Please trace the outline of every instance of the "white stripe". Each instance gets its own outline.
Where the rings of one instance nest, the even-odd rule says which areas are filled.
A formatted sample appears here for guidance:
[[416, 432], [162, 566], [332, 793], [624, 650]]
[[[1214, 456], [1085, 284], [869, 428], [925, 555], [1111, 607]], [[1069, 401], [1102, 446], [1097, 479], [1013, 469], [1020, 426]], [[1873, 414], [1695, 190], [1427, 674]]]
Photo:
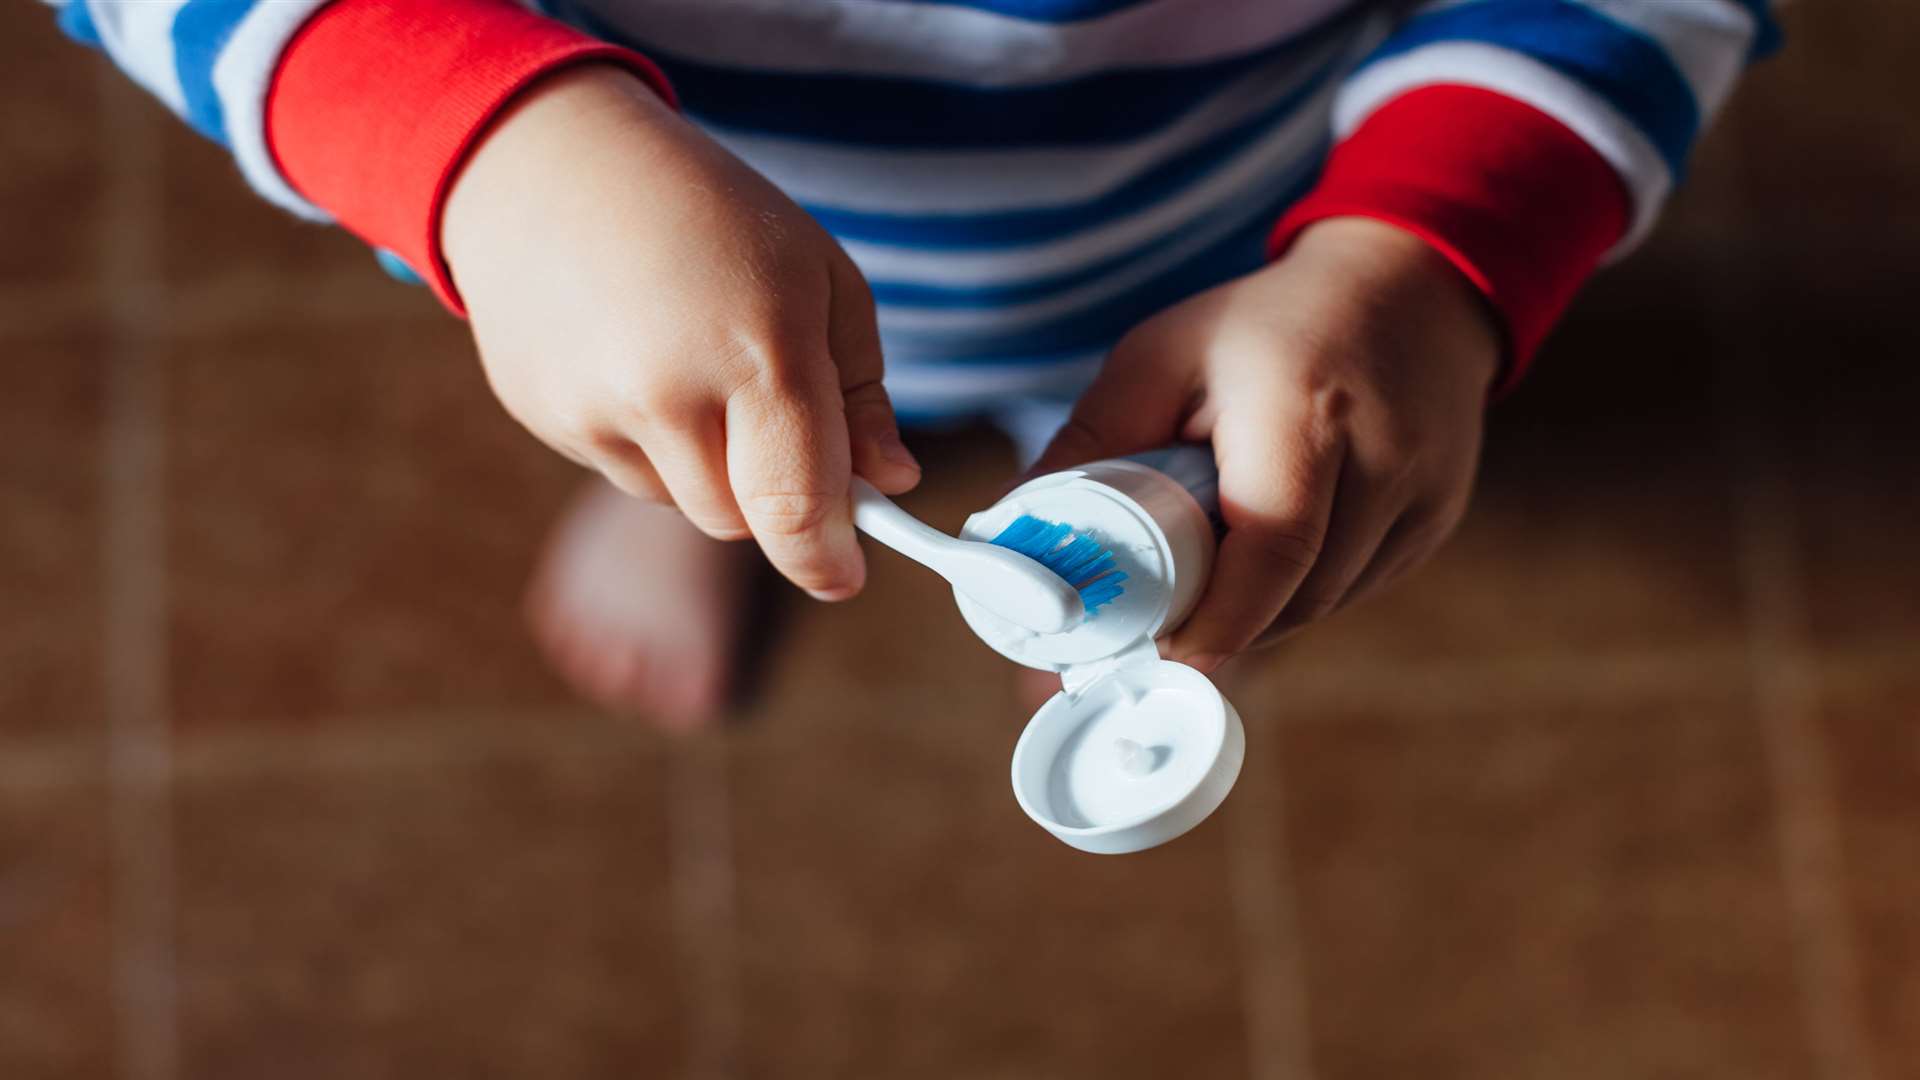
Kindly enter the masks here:
[[[1080, 286], [1038, 300], [984, 308], [938, 308], [880, 304], [876, 311], [884, 334], [926, 334], [1013, 333], [1050, 320], [1066, 319], [1156, 278], [1252, 223], [1256, 216], [1268, 212], [1267, 200], [1249, 198], [1208, 219], [1194, 222], [1163, 247], [1132, 261], [1121, 269]], [[1277, 192], [1295, 184], [1312, 162], [1298, 162], [1288, 175], [1272, 177], [1271, 186]]]
[[221, 106], [228, 138], [240, 170], [252, 187], [266, 199], [303, 218], [326, 223], [332, 217], [297, 193], [280, 171], [268, 148], [265, 103], [274, 70], [286, 45], [303, 24], [326, 0], [261, 0], [241, 20], [214, 65], [212, 83]]
[[992, 150], [915, 149], [905, 152], [708, 128], [715, 138], [800, 203], [884, 215], [984, 213], [1074, 205], [1102, 197], [1136, 179], [1142, 173], [1269, 109], [1334, 64], [1343, 51], [1357, 58], [1352, 34], [1284, 62], [1284, 69], [1262, 68], [1239, 78], [1166, 127], [1130, 142], [1092, 147]]
[[1275, 177], [1285, 176], [1294, 164], [1311, 158], [1328, 130], [1328, 111], [1334, 88], [1330, 85], [1274, 130], [1242, 150], [1207, 177], [1177, 195], [1094, 229], [1038, 244], [973, 251], [938, 250], [846, 241], [841, 245], [871, 280], [935, 285], [957, 288], [1015, 284], [1069, 273], [1146, 244], [1220, 207], [1240, 201], [1264, 202], [1279, 192]]
[[1102, 17], [1063, 24], [1033, 21], [956, 5], [876, 0], [659, 0], [584, 0], [582, 6], [624, 35], [668, 53], [699, 62], [775, 71], [910, 77], [987, 86], [1031, 85], [1123, 68], [1190, 64], [1239, 55], [1294, 36], [1351, 4], [1351, 0], [1211, 0], [1152, 0]]
[[1103, 351], [1022, 363], [966, 364], [917, 364], [910, 358], [889, 350], [885, 386], [896, 407], [905, 411], [939, 414], [957, 413], [1004, 405], [1008, 399], [1033, 396], [1073, 397], [1093, 379], [1105, 357]]
[[1434, 84], [1469, 85], [1500, 93], [1531, 105], [1567, 126], [1615, 169], [1627, 187], [1633, 206], [1628, 232], [1607, 256], [1616, 260], [1637, 245], [1651, 229], [1674, 181], [1663, 157], [1646, 135], [1600, 96], [1544, 64], [1518, 52], [1477, 42], [1440, 42], [1373, 63], [1355, 74], [1344, 86], [1335, 105], [1333, 122], [1336, 134], [1348, 134], [1381, 105], [1413, 89]]
[[177, 115], [184, 115], [186, 107], [184, 94], [177, 74], [172, 37], [172, 24], [187, 0], [118, 0], [78, 0], [85, 3], [106, 52], [131, 78], [158, 98]]
[[1698, 105], [1703, 125], [1718, 112], [1742, 71], [1758, 28], [1751, 12], [1737, 4], [1720, 0], [1694, 0], [1682, 3], [1671, 0], [1574, 0], [1617, 22], [1640, 32], [1659, 44], [1685, 78]]

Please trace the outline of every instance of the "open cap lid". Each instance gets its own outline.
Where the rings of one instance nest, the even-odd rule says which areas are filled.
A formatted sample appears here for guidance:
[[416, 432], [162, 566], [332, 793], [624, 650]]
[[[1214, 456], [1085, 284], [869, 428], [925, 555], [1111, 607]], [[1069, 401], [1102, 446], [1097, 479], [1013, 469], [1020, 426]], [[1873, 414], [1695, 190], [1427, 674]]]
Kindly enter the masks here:
[[1190, 666], [1162, 659], [1150, 638], [1098, 661], [1066, 666], [1061, 672], [1064, 687], [1031, 718], [1016, 744], [1010, 773], [1017, 801], [1028, 816], [1068, 845], [1093, 853], [1124, 853], [1142, 850], [1169, 841], [1196, 826], [1220, 805], [1236, 781], [1244, 760], [1244, 732], [1239, 715], [1209, 679]]

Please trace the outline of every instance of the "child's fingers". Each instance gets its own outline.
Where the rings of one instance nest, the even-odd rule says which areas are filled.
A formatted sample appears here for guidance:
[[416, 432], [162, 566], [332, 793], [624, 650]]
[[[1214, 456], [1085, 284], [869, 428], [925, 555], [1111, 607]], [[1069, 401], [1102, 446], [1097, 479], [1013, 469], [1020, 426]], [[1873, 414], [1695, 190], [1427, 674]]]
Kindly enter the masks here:
[[1321, 618], [1337, 608], [1374, 557], [1402, 510], [1402, 499], [1375, 477], [1366, 475], [1354, 450], [1348, 449], [1337, 484], [1338, 497], [1332, 508], [1320, 554], [1268, 629], [1281, 634]]
[[847, 425], [839, 390], [823, 365], [798, 368], [784, 380], [766, 379], [731, 396], [726, 407], [726, 462], [733, 493], [749, 528], [775, 568], [818, 599], [837, 600], [853, 595], [864, 582], [865, 566], [852, 526], [849, 490], [851, 467]]
[[634, 443], [599, 447], [590, 455], [568, 453], [568, 457], [597, 471], [625, 495], [649, 501], [671, 504], [673, 500], [666, 486], [644, 453]]
[[1181, 364], [1145, 346], [1123, 341], [1105, 363], [1099, 375], [1077, 401], [1071, 415], [1028, 472], [1030, 476], [1163, 446], [1175, 440], [1193, 395], [1191, 365]]
[[1365, 567], [1348, 588], [1336, 606], [1341, 609], [1362, 601], [1394, 581], [1437, 546], [1439, 538], [1418, 524], [1418, 518], [1410, 513], [1399, 518], [1389, 530]]
[[844, 406], [854, 472], [867, 479], [885, 494], [898, 495], [910, 490], [919, 482], [922, 468], [901, 439], [897, 422], [883, 386], [875, 381], [845, 391]]
[[1172, 655], [1208, 670], [1249, 645], [1274, 620], [1321, 557], [1345, 448], [1328, 426], [1300, 413], [1290, 418], [1253, 408], [1220, 419], [1211, 436], [1219, 465], [1221, 511], [1227, 525], [1209, 584], [1193, 613], [1169, 642]]
[[1348, 590], [1340, 605], [1344, 607], [1371, 596], [1432, 556], [1452, 533], [1463, 511], [1463, 507], [1424, 508], [1417, 504], [1407, 510], [1394, 525], [1365, 569]]
[[732, 493], [725, 465], [725, 435], [718, 414], [695, 412], [680, 417], [672, 424], [649, 425], [642, 434], [645, 453], [677, 507], [697, 529], [718, 540], [742, 540], [749, 535], [748, 525]]
[[841, 388], [853, 470], [887, 494], [900, 494], [917, 485], [922, 470], [901, 439], [897, 420], [883, 384], [883, 359], [870, 290], [860, 272], [848, 261], [835, 261], [832, 268], [829, 344]]

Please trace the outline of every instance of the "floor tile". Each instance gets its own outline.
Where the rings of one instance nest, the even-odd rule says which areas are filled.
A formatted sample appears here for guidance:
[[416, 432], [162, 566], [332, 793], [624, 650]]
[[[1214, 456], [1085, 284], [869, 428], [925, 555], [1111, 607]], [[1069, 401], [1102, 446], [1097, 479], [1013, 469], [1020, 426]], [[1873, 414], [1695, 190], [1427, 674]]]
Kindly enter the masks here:
[[1916, 823], [1920, 823], [1920, 678], [1906, 670], [1831, 671], [1825, 680], [1825, 701], [1819, 730], [1831, 765], [1830, 779], [1837, 803], [1844, 874], [1841, 892], [1850, 902], [1855, 954], [1861, 968], [1865, 1024], [1880, 1073], [1889, 1080], [1913, 1080], [1920, 1072], [1920, 934], [1920, 839], [1916, 839]]
[[605, 742], [531, 754], [463, 750], [452, 732], [442, 745], [399, 749], [373, 738], [318, 748], [310, 760], [261, 769], [219, 758], [203, 769], [194, 750], [183, 755], [177, 804], [179, 953], [184, 1077], [675, 1076], [683, 1024], [670, 901], [663, 757], [653, 747]]
[[520, 592], [544, 531], [580, 475], [516, 427], [492, 400], [459, 325], [437, 318], [345, 324], [324, 332], [246, 330], [178, 344], [168, 358], [169, 583], [175, 715], [185, 729], [311, 720], [318, 716], [564, 703], [569, 699], [537, 660], [520, 618]]
[[102, 475], [107, 361], [98, 336], [86, 330], [24, 340], [0, 338], [0, 514], [0, 736], [98, 733], [103, 709], [100, 685], [103, 626]]
[[106, 789], [99, 775], [21, 777], [17, 761], [0, 780], [0, 1074], [16, 1080], [103, 1077], [111, 1074], [114, 1050], [114, 1004]]
[[[1167, 1076], [1231, 1077], [1245, 1073], [1245, 1040], [1233, 914], [1228, 903], [1223, 835], [1216, 820], [1157, 850], [1130, 856], [1089, 856], [1061, 845], [1020, 814], [1005, 779], [1015, 730], [999, 718], [928, 702], [863, 718], [824, 721], [799, 709], [758, 718], [763, 727], [735, 737], [732, 769], [749, 1073], [767, 1076]], [[902, 729], [912, 724], [949, 729], [943, 745]]]
[[[1768, 336], [1776, 348], [1754, 372], [1757, 454], [1783, 487], [1784, 526], [1806, 579], [1797, 587], [1808, 609], [1809, 631], [1817, 648], [1843, 657], [1853, 650], [1920, 649], [1920, 627], [1913, 598], [1920, 597], [1920, 470], [1920, 429], [1912, 421], [1920, 405], [1920, 374], [1909, 360], [1902, 311], [1911, 301], [1897, 296], [1898, 286], [1857, 281], [1855, 289], [1836, 282], [1828, 288], [1848, 292], [1851, 311], [1820, 305], [1758, 319], [1750, 334]], [[1847, 357], [1846, 364], [1821, 363], [1819, 357]]]
[[[1786, 587], [1806, 609], [1806, 630], [1816, 648], [1843, 658], [1854, 651], [1899, 649], [1920, 643], [1912, 596], [1920, 595], [1920, 563], [1911, 556], [1920, 541], [1920, 429], [1912, 421], [1920, 402], [1920, 374], [1910, 360], [1912, 245], [1890, 226], [1872, 233], [1904, 249], [1898, 254], [1847, 246], [1849, 238], [1868, 234], [1836, 225], [1832, 249], [1803, 250], [1795, 259], [1730, 262], [1716, 277], [1713, 296], [1728, 413], [1743, 482], [1755, 493], [1759, 527], [1773, 531], [1769, 539], [1802, 573], [1804, 580], [1761, 584]], [[1820, 266], [1817, 273], [1804, 272], [1809, 260]]]
[[89, 50], [64, 38], [57, 28], [53, 11], [41, 5], [10, 5], [0, 12], [0, 71], [7, 72], [7, 107], [0, 111], [0, 145], [7, 147], [8, 163], [0, 175], [0, 283], [0, 289], [61, 283], [84, 287], [96, 267], [99, 244], [95, 228], [106, 183], [103, 142], [97, 116], [99, 66], [105, 62]]
[[1357, 709], [1281, 726], [1260, 765], [1281, 783], [1306, 962], [1316, 1072], [1332, 1080], [1378, 1077], [1810, 1076], [1791, 958], [1792, 945], [1760, 738], [1743, 699], [1716, 691], [1601, 695], [1570, 685], [1523, 704], [1486, 705], [1465, 685], [1454, 696], [1395, 711]]
[[1862, 0], [1833, 11], [1789, 4], [1779, 7], [1786, 47], [1750, 69], [1729, 110], [1718, 137], [1739, 143], [1749, 164], [1742, 179], [1743, 197], [1766, 230], [1790, 230], [1815, 242], [1845, 236], [1867, 244], [1893, 220], [1920, 226], [1920, 149], [1909, 136], [1908, 111], [1902, 105], [1912, 97], [1911, 41], [1920, 28], [1920, 14], [1904, 0]]

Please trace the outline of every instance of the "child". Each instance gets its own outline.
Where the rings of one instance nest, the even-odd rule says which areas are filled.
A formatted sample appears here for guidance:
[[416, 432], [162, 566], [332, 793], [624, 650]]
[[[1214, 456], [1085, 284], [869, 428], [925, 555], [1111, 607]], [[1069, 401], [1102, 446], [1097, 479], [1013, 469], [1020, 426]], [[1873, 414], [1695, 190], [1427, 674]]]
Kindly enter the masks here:
[[508, 411], [551, 448], [601, 474], [560, 527], [530, 596], [536, 632], [561, 671], [599, 702], [690, 722], [714, 712], [728, 687], [738, 598], [749, 537], [784, 576], [823, 601], [853, 596], [865, 572], [846, 504], [852, 474], [898, 494], [921, 478], [895, 417], [997, 416], [1051, 469], [1182, 440], [1210, 441], [1219, 461], [1226, 532], [1208, 591], [1168, 648], [1202, 670], [1378, 588], [1428, 557], [1464, 512], [1475, 468], [1484, 402], [1513, 383], [1585, 276], [1644, 236], [1702, 124], [1774, 33], [1762, 0], [1442, 0], [1422, 5], [1333, 0], [632, 0], [411, 0], [67, 0], [59, 17], [206, 134], [227, 143], [260, 193], [308, 219], [336, 220], [421, 275], [451, 309], [469, 316], [490, 383]]

